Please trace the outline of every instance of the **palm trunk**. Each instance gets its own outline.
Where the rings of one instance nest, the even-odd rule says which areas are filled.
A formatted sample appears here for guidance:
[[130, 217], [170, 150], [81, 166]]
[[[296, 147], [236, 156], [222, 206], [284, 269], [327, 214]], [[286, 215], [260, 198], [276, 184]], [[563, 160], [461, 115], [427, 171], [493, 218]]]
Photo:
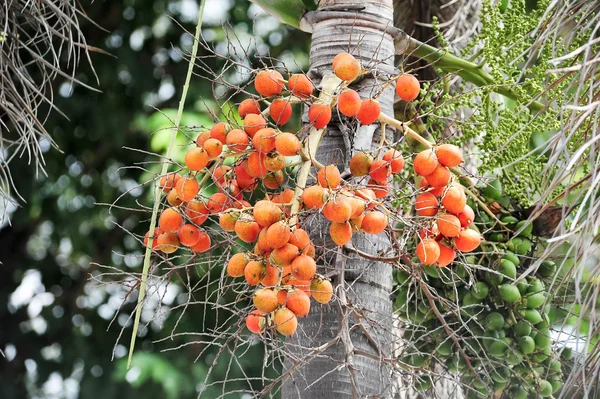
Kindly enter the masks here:
[[[308, 317], [300, 323], [300, 328], [295, 337], [287, 342], [286, 371], [289, 375], [282, 386], [282, 397], [288, 399], [390, 397], [391, 373], [384, 359], [390, 356], [392, 340], [392, 304], [390, 297], [392, 286], [392, 270], [389, 264], [367, 260], [351, 253], [325, 249], [320, 256], [321, 273], [332, 276], [337, 296], [328, 306], [314, 306]], [[331, 70], [331, 62], [337, 53], [348, 51], [360, 59], [364, 67], [377, 72], [368, 75], [354, 87], [363, 98], [375, 96], [380, 89], [382, 81], [374, 78], [393, 72], [394, 48], [391, 36], [385, 32], [386, 26], [392, 26], [393, 11], [392, 0], [371, 0], [360, 2], [345, 0], [321, 1], [319, 8], [311, 17], [313, 29], [310, 59], [310, 76], [317, 85], [323, 75]], [[375, 131], [375, 125], [359, 128], [355, 122], [344, 121], [344, 126], [335, 119], [329, 126], [317, 152], [317, 159], [324, 164], [335, 163], [343, 170], [351, 151], [378, 146], [379, 130]], [[383, 235], [378, 237], [355, 234], [352, 241], [355, 248], [374, 255], [390, 246], [388, 238]], [[303, 221], [305, 228], [310, 231], [315, 244], [330, 249], [336, 247], [328, 238], [328, 225], [321, 217]], [[389, 86], [378, 98], [384, 113], [393, 116], [393, 87]]]

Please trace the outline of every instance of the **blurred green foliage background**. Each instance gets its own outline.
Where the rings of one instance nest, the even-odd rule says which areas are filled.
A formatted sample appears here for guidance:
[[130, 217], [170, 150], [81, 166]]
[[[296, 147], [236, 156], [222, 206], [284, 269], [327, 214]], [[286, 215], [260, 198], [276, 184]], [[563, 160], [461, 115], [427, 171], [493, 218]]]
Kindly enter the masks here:
[[[150, 205], [149, 189], [138, 186], [153, 176], [135, 164], [158, 172], [157, 158], [125, 147], [161, 153], [166, 148], [167, 116], [174, 114], [187, 68], [185, 53], [191, 49], [193, 32], [199, 11], [196, 0], [129, 0], [118, 1], [97, 1], [84, 6], [91, 21], [81, 21], [88, 43], [114, 55], [92, 54], [91, 58], [100, 83], [96, 82], [92, 69], [82, 61], [75, 77], [102, 90], [99, 94], [60, 80], [55, 81], [55, 104], [69, 119], [52, 112], [45, 125], [61, 151], [44, 142], [46, 174], [36, 174], [25, 158], [12, 162], [12, 171], [18, 191], [27, 200], [17, 209], [9, 209], [10, 218], [0, 228], [0, 347], [6, 358], [0, 358], [0, 397], [4, 399], [41, 398], [196, 398], [215, 352], [213, 348], [196, 361], [200, 349], [193, 345], [163, 353], [153, 341], [168, 336], [179, 315], [169, 309], [188, 300], [176, 283], [164, 288], [159, 318], [142, 329], [131, 371], [124, 368], [132, 325], [128, 317], [134, 309], [137, 294], [118, 284], [101, 285], [89, 277], [103, 271], [97, 264], [113, 266], [127, 273], [141, 272], [142, 246], [127, 230], [142, 236], [148, 228], [147, 214], [97, 204], [110, 203], [126, 192], [118, 205], [127, 209]], [[284, 26], [247, 1], [209, 0], [205, 9], [203, 36], [220, 56], [231, 50], [226, 38], [234, 31], [240, 44], [255, 42], [255, 50], [239, 61], [253, 67], [264, 55], [281, 59], [291, 69], [306, 69], [309, 36]], [[192, 81], [182, 124], [198, 126], [209, 125], [220, 112], [214, 100], [212, 84], [196, 76]], [[186, 312], [180, 322], [181, 330], [200, 332], [215, 315]], [[262, 346], [256, 344], [238, 360], [243, 368], [262, 363]], [[223, 357], [214, 372], [217, 380], [242, 374]], [[205, 67], [217, 72], [223, 63], [214, 57], [202, 59]], [[211, 386], [204, 397], [217, 397], [224, 387], [217, 385]], [[147, 310], [141, 320], [149, 323], [155, 309]], [[109, 323], [121, 306], [120, 312], [109, 329]], [[235, 383], [226, 390], [240, 389]], [[260, 366], [252, 372], [260, 377]], [[183, 342], [170, 342], [172, 348]], [[245, 77], [233, 77], [243, 83]]]

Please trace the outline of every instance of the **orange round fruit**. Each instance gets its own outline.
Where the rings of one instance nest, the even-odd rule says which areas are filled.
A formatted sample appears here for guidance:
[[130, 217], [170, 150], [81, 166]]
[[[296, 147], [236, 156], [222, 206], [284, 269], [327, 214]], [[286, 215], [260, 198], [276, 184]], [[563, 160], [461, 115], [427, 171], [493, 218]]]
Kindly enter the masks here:
[[261, 70], [257, 75], [255, 79], [254, 84], [256, 91], [261, 95], [265, 97], [272, 97], [279, 94], [283, 90], [284, 86], [283, 82], [283, 77], [278, 71], [272, 70]]
[[318, 185], [314, 185], [306, 188], [303, 192], [301, 196], [304, 205], [310, 209], [322, 208], [327, 198], [326, 193], [324, 188]]
[[451, 248], [447, 246], [442, 243], [438, 243], [440, 250], [440, 254], [438, 259], [436, 263], [436, 266], [441, 267], [445, 267], [452, 263], [455, 259], [456, 255], [455, 251]]
[[267, 123], [263, 116], [259, 114], [248, 114], [244, 119], [243, 124], [245, 133], [246, 132], [252, 139], [256, 133], [260, 130], [267, 127]]
[[169, 173], [169, 174], [162, 176], [159, 182], [159, 186], [163, 191], [164, 192], [168, 194], [176, 185], [177, 181], [178, 181], [183, 178], [182, 177], [181, 175], [174, 173]]
[[429, 183], [425, 177], [422, 177], [420, 183], [420, 188], [424, 189], [428, 192], [437, 197], [442, 195], [445, 190], [445, 187], [443, 187], [433, 188]]
[[304, 248], [310, 244], [310, 238], [307, 232], [304, 230], [300, 228], [296, 228], [291, 234], [290, 236], [289, 243], [295, 246], [300, 249]]
[[439, 207], [439, 203], [437, 199], [433, 194], [428, 192], [420, 194], [416, 197], [415, 209], [420, 216], [434, 216], [437, 214]]
[[[277, 152], [274, 151], [267, 154], [266, 155], [263, 161], [264, 166], [271, 172], [278, 172], [282, 170], [285, 166], [285, 157]], [[281, 184], [283, 181], [283, 173], [281, 176]], [[280, 184], [274, 188], [282, 185]]]
[[291, 133], [284, 132], [278, 135], [275, 140], [275, 147], [277, 151], [282, 155], [287, 156], [294, 156], [298, 154], [301, 147], [301, 143], [295, 135]]
[[[152, 249], [157, 249], [158, 244], [157, 239], [157, 238], [162, 232], [159, 227], [155, 227], [154, 232], [152, 238]], [[145, 234], [144, 239], [144, 246], [148, 247], [148, 242], [150, 238], [150, 231], [149, 231]]]
[[229, 131], [226, 137], [226, 143], [229, 149], [235, 152], [241, 152], [247, 149], [249, 142], [248, 136], [246, 132], [240, 129], [233, 129]]
[[383, 155], [382, 159], [390, 163], [391, 171], [394, 174], [401, 172], [404, 166], [404, 159], [401, 152], [394, 149], [390, 149]]
[[203, 147], [204, 143], [210, 138], [211, 138], [211, 134], [210, 131], [205, 131], [201, 133], [200, 133], [196, 139], [196, 143], [198, 147]]
[[369, 175], [370, 168], [374, 161], [372, 155], [362, 151], [357, 153], [350, 159], [349, 164], [350, 171], [352, 175], [357, 177]]
[[462, 152], [459, 147], [451, 144], [443, 144], [438, 147], [436, 153], [439, 163], [445, 166], [450, 167], [454, 167], [459, 165], [464, 162]]
[[365, 232], [371, 234], [379, 234], [384, 231], [388, 224], [388, 217], [379, 211], [369, 211], [371, 212], [366, 212], [361, 224], [361, 229]]
[[259, 334], [265, 331], [266, 319], [265, 313], [258, 310], [253, 310], [247, 317], [246, 315], [245, 323], [248, 330], [255, 334]]
[[413, 164], [414, 170], [416, 174], [422, 176], [426, 176], [434, 172], [438, 165], [437, 157], [432, 149], [426, 149], [417, 154], [414, 159]]
[[191, 222], [197, 225], [202, 225], [206, 220], [210, 211], [206, 206], [204, 202], [195, 199], [188, 202], [185, 209], [185, 212]]
[[159, 226], [162, 232], [177, 232], [183, 223], [183, 219], [180, 213], [174, 208], [169, 208], [164, 210], [161, 214], [159, 218]]
[[339, 79], [346, 81], [352, 81], [359, 76], [361, 71], [361, 67], [360, 62], [353, 56], [348, 54], [338, 59], [334, 68], [334, 72]]
[[306, 75], [302, 74], [294, 74], [289, 77], [288, 83], [288, 87], [291, 93], [296, 96], [300, 98], [309, 98], [313, 91], [313, 85]]
[[352, 236], [352, 228], [349, 222], [342, 223], [331, 223], [329, 233], [331, 238], [335, 244], [341, 247], [351, 240]]
[[236, 212], [229, 210], [227, 210], [220, 215], [219, 220], [219, 224], [220, 226], [224, 231], [231, 232], [235, 231], [235, 223], [237, 220], [239, 214]]
[[369, 175], [371, 179], [379, 183], [385, 184], [387, 180], [391, 175], [391, 170], [390, 165], [387, 161], [383, 160], [378, 160], [374, 162], [371, 166], [369, 170]]
[[279, 221], [283, 218], [283, 213], [279, 207], [272, 202], [267, 200], [260, 200], [254, 205], [253, 210], [253, 214], [254, 218], [258, 224], [264, 227], [268, 227], [275, 223]]
[[206, 152], [208, 156], [209, 160], [211, 160], [215, 159], [220, 156], [222, 152], [223, 144], [220, 140], [213, 138], [209, 138], [204, 142], [203, 147]]
[[438, 242], [433, 239], [427, 238], [419, 242], [417, 246], [416, 251], [417, 256], [421, 262], [426, 265], [431, 265], [438, 261], [440, 254], [440, 248]]
[[226, 137], [228, 133], [231, 129], [230, 125], [224, 122], [219, 122], [212, 127], [210, 131], [210, 137], [218, 140], [223, 144], [225, 144]]
[[157, 249], [167, 254], [175, 252], [178, 248], [180, 243], [176, 233], [172, 232], [163, 232], [158, 236], [157, 241]]
[[465, 208], [466, 204], [466, 196], [463, 190], [457, 186], [451, 184], [446, 190], [442, 198], [442, 204], [447, 211], [455, 215], [458, 215]]
[[291, 233], [289, 226], [283, 221], [279, 221], [269, 226], [266, 235], [266, 240], [270, 247], [275, 248], [280, 248], [284, 246], [289, 240]]
[[351, 219], [352, 213], [352, 207], [349, 201], [345, 197], [341, 196], [337, 196], [334, 198], [329, 200], [324, 206], [322, 211], [324, 216], [330, 221], [336, 223], [343, 223]]
[[435, 188], [440, 188], [445, 186], [449, 183], [451, 174], [449, 169], [445, 166], [439, 164], [434, 171], [430, 174], [426, 176], [427, 182], [429, 185]]
[[403, 100], [409, 102], [415, 100], [418, 96], [420, 92], [420, 84], [417, 78], [411, 75], [406, 74], [404, 75], [400, 75], [396, 82], [396, 92], [398, 96]]
[[221, 212], [226, 209], [229, 205], [229, 201], [227, 195], [223, 193], [219, 192], [210, 196], [207, 203], [207, 208], [210, 213], [217, 213]]
[[243, 253], [236, 253], [230, 258], [228, 262], [226, 271], [228, 276], [233, 277], [240, 277], [244, 276], [244, 270], [249, 261], [247, 254]]
[[257, 100], [250, 98], [244, 100], [239, 104], [238, 109], [238, 113], [241, 118], [245, 118], [249, 114], [257, 114], [257, 115], [261, 114], [260, 104]]
[[269, 108], [270, 115], [274, 122], [278, 125], [283, 125], [287, 123], [290, 119], [292, 115], [292, 107], [289, 101], [282, 98], [278, 98], [273, 100]]
[[200, 232], [198, 228], [190, 224], [185, 224], [179, 228], [178, 233], [178, 238], [181, 244], [185, 246], [190, 247], [194, 246], [199, 241], [200, 237]]
[[254, 260], [249, 261], [244, 269], [244, 274], [246, 281], [250, 286], [254, 286], [258, 285], [265, 275], [266, 273], [266, 267], [264, 263]]
[[356, 116], [359, 121], [362, 125], [369, 125], [373, 123], [378, 120], [381, 110], [380, 104], [377, 100], [373, 99], [365, 99], [361, 101], [361, 105], [359, 110]]
[[329, 303], [333, 295], [333, 289], [332, 285], [330, 281], [319, 278], [312, 278], [310, 286], [310, 292], [312, 296], [318, 303], [325, 304]]
[[297, 319], [294, 313], [290, 310], [284, 307], [276, 309], [273, 320], [275, 325], [278, 332], [285, 336], [290, 336], [294, 334], [297, 328]]
[[263, 153], [267, 153], [275, 149], [275, 141], [276, 133], [274, 129], [268, 128], [263, 128], [256, 132], [252, 139], [252, 144], [254, 148], [258, 151]]
[[361, 106], [361, 99], [358, 93], [351, 89], [347, 89], [340, 93], [337, 100], [337, 108], [340, 113], [348, 117], [353, 117], [357, 116]]
[[317, 129], [321, 129], [325, 127], [330, 122], [332, 114], [330, 106], [325, 104], [312, 104], [308, 110], [308, 114], [309, 122]]
[[183, 202], [179, 196], [177, 192], [177, 190], [171, 190], [167, 196], [167, 202], [168, 202], [170, 206], [175, 207], [179, 206]]
[[280, 276], [280, 272], [278, 268], [268, 263], [266, 265], [266, 270], [265, 275], [261, 281], [261, 284], [266, 287], [274, 287], [278, 284]]
[[199, 238], [198, 242], [194, 245], [190, 247], [191, 251], [199, 253], [204, 252], [210, 249], [211, 244], [211, 240], [209, 235], [204, 231], [200, 231], [199, 234]]
[[461, 224], [459, 219], [455, 215], [445, 213], [440, 215], [439, 216], [437, 221], [438, 231], [446, 237], [455, 237], [459, 235], [461, 228]]
[[202, 148], [196, 147], [191, 149], [186, 153], [185, 158], [185, 164], [189, 169], [194, 171], [198, 171], [202, 169], [208, 165], [209, 159], [207, 152]]
[[280, 247], [275, 249], [270, 253], [269, 261], [276, 266], [283, 267], [291, 265], [292, 261], [299, 255], [299, 250], [297, 246], [290, 244], [289, 242]]
[[469, 205], [465, 205], [464, 209], [460, 212], [457, 216], [460, 221], [461, 225], [462, 228], [467, 227], [473, 223], [475, 215], [473, 210]]
[[264, 160], [265, 154], [258, 152], [252, 152], [249, 156], [246, 163], [244, 164], [246, 168], [246, 172], [251, 176], [255, 178], [262, 178], [269, 172], [264, 165]]
[[277, 295], [272, 289], [262, 288], [256, 291], [253, 296], [253, 303], [256, 308], [260, 311], [267, 313], [274, 311], [278, 307], [278, 302]]
[[327, 188], [327, 187], [334, 188], [338, 187], [341, 181], [341, 177], [340, 173], [338, 169], [335, 165], [331, 164], [321, 168], [318, 172], [317, 177], [319, 183], [322, 187]]
[[470, 252], [476, 249], [480, 245], [481, 241], [481, 235], [477, 231], [470, 229], [463, 229], [457, 237], [454, 238], [454, 244], [457, 249], [462, 252]]
[[251, 243], [256, 240], [260, 231], [260, 226], [253, 220], [247, 217], [242, 216], [236, 221], [235, 226], [235, 232], [238, 237], [243, 241], [247, 243]]
[[306, 255], [300, 255], [294, 259], [291, 265], [293, 275], [296, 279], [303, 280], [308, 280], [312, 278], [316, 272], [316, 264], [314, 260], [310, 257]]
[[343, 58], [347, 56], [348, 56], [352, 55], [346, 52], [340, 52], [342, 53], [338, 53], [334, 58], [332, 62], [332, 69], [334, 69], [337, 67], [337, 63]]
[[310, 297], [302, 290], [298, 289], [287, 293], [286, 299], [285, 306], [290, 310], [298, 317], [304, 317], [309, 314], [310, 308]]

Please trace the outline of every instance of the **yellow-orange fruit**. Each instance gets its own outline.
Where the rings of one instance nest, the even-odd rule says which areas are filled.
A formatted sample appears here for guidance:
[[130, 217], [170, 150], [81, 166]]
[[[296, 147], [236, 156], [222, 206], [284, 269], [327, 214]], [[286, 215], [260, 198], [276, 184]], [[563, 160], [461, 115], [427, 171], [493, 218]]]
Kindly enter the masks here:
[[273, 248], [279, 248], [285, 245], [289, 240], [291, 233], [289, 226], [283, 221], [278, 222], [274, 223], [268, 228], [266, 235], [266, 239], [269, 245]]
[[287, 294], [285, 306], [290, 310], [298, 317], [304, 317], [309, 314], [310, 308], [310, 299], [308, 295], [302, 290], [293, 290]]
[[324, 204], [327, 199], [326, 193], [324, 188], [318, 185], [314, 185], [306, 188], [303, 192], [301, 196], [304, 205], [310, 209], [323, 208]]
[[290, 119], [292, 115], [292, 107], [289, 101], [282, 98], [278, 98], [273, 100], [269, 108], [270, 115], [274, 122], [279, 125], [283, 125], [287, 123]]
[[204, 144], [211, 136], [210, 130], [202, 132], [201, 132], [196, 139], [196, 143], [198, 147], [203, 147]]
[[417, 246], [416, 251], [417, 256], [421, 262], [426, 265], [431, 265], [435, 263], [438, 259], [440, 255], [440, 248], [438, 243], [434, 239], [426, 238], [419, 242]]
[[231, 232], [235, 231], [235, 224], [237, 220], [239, 213], [231, 211], [232, 210], [228, 210], [226, 211], [220, 215], [219, 220], [219, 224], [220, 226], [224, 231]]
[[224, 184], [229, 172], [232, 168], [226, 165], [221, 165], [213, 171], [212, 178], [212, 180], [222, 185]]
[[211, 240], [209, 235], [204, 231], [200, 231], [199, 234], [199, 238], [198, 242], [194, 245], [189, 248], [194, 252], [200, 253], [206, 251], [210, 248], [211, 244]]
[[287, 299], [287, 289], [283, 288], [281, 288], [277, 291], [278, 303], [281, 305], [285, 305], [285, 303]]
[[[263, 161], [264, 166], [271, 172], [277, 172], [282, 170], [285, 166], [285, 157], [274, 150], [273, 152], [267, 153]], [[283, 180], [283, 174], [282, 177]]]
[[421, 239], [426, 238], [436, 238], [439, 234], [439, 230], [436, 223], [435, 225], [430, 225], [422, 228], [420, 229], [418, 234]]
[[358, 152], [350, 159], [349, 164], [350, 171], [352, 175], [357, 177], [369, 175], [370, 168], [374, 161], [372, 156], [365, 152]]
[[263, 153], [267, 153], [275, 149], [275, 141], [276, 133], [274, 129], [269, 128], [265, 128], [260, 130], [253, 136], [252, 140], [252, 144], [255, 149]]
[[420, 92], [420, 84], [416, 77], [410, 75], [404, 74], [406, 75], [400, 75], [396, 82], [396, 92], [399, 97], [403, 100], [409, 102], [413, 101], [417, 98]]
[[238, 114], [239, 114], [241, 118], [245, 118], [248, 114], [261, 114], [260, 104], [257, 100], [250, 98], [244, 100], [239, 104], [238, 109]]
[[334, 188], [338, 187], [341, 181], [341, 177], [340, 173], [338, 169], [335, 165], [331, 164], [321, 168], [318, 172], [317, 177], [319, 184], [323, 187], [328, 188], [326, 187]]
[[246, 132], [240, 129], [233, 129], [226, 135], [226, 143], [229, 149], [235, 152], [241, 152], [247, 149], [249, 144], [249, 140], [248, 136]]
[[362, 199], [354, 195], [349, 195], [346, 197], [350, 204], [352, 208], [352, 211], [351, 218], [355, 218], [363, 214], [366, 209], [366, 202]]
[[284, 175], [283, 173], [280, 169], [279, 171], [269, 173], [264, 177], [262, 182], [265, 187], [269, 189], [274, 190], [279, 188], [283, 185], [284, 181]]
[[266, 267], [264, 263], [254, 260], [250, 260], [247, 264], [244, 270], [244, 274], [246, 281], [250, 286], [254, 286], [258, 285], [265, 275], [266, 273]]
[[444, 187], [449, 183], [451, 174], [449, 169], [445, 166], [439, 164], [434, 171], [430, 174], [426, 176], [428, 184], [433, 187], [438, 188]]
[[176, 233], [172, 232], [163, 232], [158, 236], [157, 241], [157, 249], [167, 254], [175, 252], [178, 248], [180, 243]]
[[439, 163], [445, 166], [450, 167], [454, 167], [460, 165], [463, 161], [463, 156], [462, 152], [459, 147], [451, 144], [441, 144], [437, 149], [436, 153]]
[[290, 133], [285, 132], [278, 135], [275, 139], [275, 147], [277, 151], [282, 155], [287, 156], [292, 156], [297, 155], [301, 147], [301, 143], [295, 135]]
[[347, 222], [342, 223], [333, 223], [330, 225], [330, 229], [329, 233], [331, 238], [335, 244], [341, 247], [351, 240], [352, 236], [352, 230], [351, 225]]
[[265, 97], [272, 97], [279, 94], [283, 90], [284, 86], [283, 81], [283, 77], [278, 71], [274, 70], [261, 70], [257, 75], [255, 79], [254, 84], [256, 91], [261, 95]]
[[290, 336], [294, 334], [297, 328], [297, 319], [293, 312], [287, 308], [283, 307], [276, 310], [274, 316], [273, 320], [275, 325], [278, 332], [285, 336]]
[[336, 61], [336, 65], [334, 68], [334, 72], [341, 80], [348, 81], [352, 81], [358, 77], [361, 71], [361, 67], [360, 62], [353, 56], [349, 54], [341, 57]]
[[369, 176], [375, 181], [383, 184], [387, 182], [387, 180], [391, 175], [391, 170], [390, 165], [387, 161], [383, 160], [378, 160], [373, 163], [370, 168], [369, 172]]
[[177, 232], [183, 223], [183, 219], [180, 213], [176, 209], [172, 208], [169, 208], [164, 210], [161, 214], [159, 218], [159, 225], [160, 229], [164, 232]]
[[262, 178], [269, 172], [264, 165], [264, 160], [265, 154], [258, 152], [252, 152], [249, 156], [245, 164], [244, 164], [246, 168], [246, 172], [251, 176], [255, 178]]
[[258, 310], [253, 310], [245, 319], [246, 326], [248, 330], [255, 334], [259, 334], [265, 331], [266, 319], [265, 313]]
[[[152, 249], [157, 249], [158, 244], [157, 239], [158, 236], [162, 233], [161, 229], [157, 226], [154, 230], [154, 234], [152, 237]], [[148, 242], [150, 238], [150, 231], [148, 231], [144, 237], [144, 246], [148, 247]]]
[[337, 67], [337, 63], [343, 58], [350, 55], [352, 55], [346, 52], [340, 52], [342, 53], [338, 53], [334, 58], [332, 62], [332, 69], [334, 69]]
[[332, 285], [330, 281], [319, 278], [313, 278], [310, 285], [310, 292], [313, 298], [318, 302], [322, 304], [327, 304], [331, 299], [333, 295], [333, 289]]
[[251, 243], [256, 240], [260, 231], [260, 226], [253, 220], [249, 218], [242, 216], [236, 221], [235, 226], [235, 232], [238, 237], [243, 241], [247, 243]]
[[223, 144], [227, 143], [226, 142], [226, 137], [228, 133], [231, 129], [230, 125], [224, 122], [219, 122], [212, 127], [210, 131], [211, 138], [213, 138], [218, 140]]
[[291, 93], [296, 96], [302, 98], [309, 98], [313, 91], [313, 85], [306, 75], [302, 74], [292, 74], [288, 80], [288, 87]]
[[185, 163], [187, 167], [191, 170], [196, 171], [203, 169], [208, 164], [209, 160], [208, 153], [204, 149], [199, 147], [196, 147], [191, 149], [186, 153], [185, 158]]
[[174, 188], [176, 184], [182, 177], [181, 175], [174, 173], [169, 173], [169, 174], [162, 176], [159, 183], [159, 187], [164, 191], [162, 192], [168, 193]]
[[463, 229], [458, 236], [454, 238], [454, 244], [457, 249], [462, 252], [471, 252], [479, 246], [481, 242], [481, 235], [477, 231], [470, 229]]
[[451, 214], [445, 214], [447, 213], [439, 215], [437, 222], [438, 229], [440, 233], [447, 237], [455, 237], [459, 235], [461, 228], [461, 224], [459, 219], [455, 216]]
[[291, 265], [293, 275], [296, 279], [303, 280], [309, 280], [313, 277], [316, 272], [316, 264], [314, 260], [310, 257], [306, 255], [300, 255], [294, 259]]
[[252, 139], [256, 133], [260, 130], [267, 127], [267, 123], [263, 116], [259, 114], [248, 114], [244, 119], [243, 124], [245, 133], [246, 132]]
[[429, 183], [425, 177], [422, 177], [420, 183], [420, 187], [433, 195], [437, 197], [441, 195], [442, 195], [445, 190], [445, 187], [443, 187], [433, 188]]
[[210, 196], [207, 202], [207, 208], [210, 213], [218, 213], [223, 211], [229, 206], [229, 202], [228, 197], [223, 193], [219, 192]]
[[450, 185], [446, 190], [442, 198], [442, 204], [447, 211], [455, 215], [459, 214], [465, 208], [466, 202], [466, 196], [462, 189], [454, 185]]
[[434, 172], [438, 165], [437, 157], [432, 149], [426, 149], [417, 154], [414, 159], [413, 164], [414, 170], [416, 174], [422, 176], [426, 176]]
[[371, 201], [373, 201], [377, 198], [375, 194], [371, 189], [367, 188], [363, 188], [356, 191], [356, 196], [366, 201], [367, 203], [367, 207], [368, 209], [372, 209], [374, 208], [376, 204]]
[[271, 263], [280, 267], [290, 266], [292, 262], [299, 254], [299, 250], [296, 246], [289, 243], [289, 242], [280, 247], [275, 249], [271, 252], [269, 260]]
[[191, 222], [197, 225], [202, 225], [206, 220], [210, 211], [207, 207], [205, 203], [199, 200], [193, 200], [188, 202], [185, 209], [185, 213], [190, 219]]
[[266, 287], [274, 287], [278, 285], [280, 274], [280, 272], [278, 268], [271, 265], [271, 264], [267, 263], [266, 266], [266, 270], [265, 275], [261, 282], [262, 285]]
[[244, 270], [249, 261], [249, 259], [246, 253], [235, 253], [229, 260], [227, 266], [227, 275], [231, 277], [240, 277], [244, 276]]
[[178, 238], [181, 244], [185, 246], [190, 247], [194, 246], [199, 241], [200, 237], [200, 233], [199, 229], [194, 226], [190, 224], [185, 224], [179, 228], [178, 233]]
[[278, 302], [276, 293], [272, 289], [262, 288], [256, 291], [253, 296], [253, 303], [256, 308], [261, 311], [267, 313], [274, 311], [278, 307]]
[[384, 231], [388, 224], [388, 217], [379, 211], [371, 211], [366, 213], [363, 219], [362, 218], [361, 229], [365, 232], [371, 234], [379, 234]]
[[465, 205], [463, 209], [457, 216], [460, 221], [461, 227], [467, 227], [473, 223], [475, 215], [473, 210], [469, 205]]
[[383, 198], [387, 196], [389, 192], [391, 185], [390, 187], [390, 182], [378, 182], [372, 179], [370, 179], [368, 183], [368, 188], [370, 188], [373, 192], [374, 193], [376, 198]]
[[306, 246], [310, 244], [310, 238], [307, 232], [304, 230], [300, 228], [296, 228], [291, 234], [288, 242], [293, 245], [300, 249], [304, 249]]
[[373, 99], [365, 99], [361, 101], [361, 105], [359, 111], [356, 116], [359, 121], [362, 125], [369, 125], [373, 123], [378, 120], [381, 110], [380, 104], [377, 100]]
[[260, 200], [254, 205], [253, 210], [253, 216], [257, 223], [264, 227], [267, 227], [279, 221], [283, 218], [283, 213], [279, 207], [272, 202], [267, 200]]
[[428, 192], [420, 194], [416, 197], [415, 209], [420, 216], [434, 216], [437, 214], [439, 207], [439, 203], [437, 199], [433, 194]]
[[361, 101], [360, 97], [357, 92], [351, 89], [347, 89], [340, 93], [337, 100], [337, 107], [339, 112], [344, 115], [348, 117], [353, 117], [357, 116], [361, 106]]
[[357, 232], [361, 231], [362, 223], [364, 219], [365, 215], [364, 213], [360, 215], [355, 217], [352, 217], [349, 222], [352, 228], [352, 232]]
[[220, 140], [213, 138], [209, 138], [204, 142], [203, 147], [207, 154], [209, 159], [212, 160], [220, 156], [222, 152], [223, 144]]
[[397, 174], [403, 169], [404, 165], [404, 159], [401, 152], [394, 149], [390, 149], [383, 155], [382, 159], [390, 163], [391, 171], [393, 174]]
[[345, 197], [341, 196], [336, 196], [335, 198], [331, 199], [327, 202], [323, 208], [323, 215], [330, 221], [336, 223], [343, 223], [347, 221], [351, 218], [352, 214], [352, 207], [349, 201]]
[[242, 191], [246, 191], [254, 188], [256, 182], [256, 178], [251, 176], [247, 173], [246, 169], [242, 163], [238, 165], [234, 168], [236, 179], [238, 186]]
[[441, 243], [438, 243], [440, 250], [440, 254], [438, 259], [436, 263], [436, 266], [441, 267], [445, 267], [453, 262], [456, 256], [456, 255], [455, 251], [451, 248]]
[[311, 244], [310, 244], [303, 249], [302, 249], [301, 253], [304, 255], [306, 255], [314, 259], [316, 255], [316, 248]]
[[325, 127], [330, 122], [332, 114], [330, 106], [325, 104], [312, 104], [308, 111], [308, 115], [309, 121], [315, 128], [320, 129]]
[[175, 207], [179, 206], [183, 202], [179, 196], [177, 192], [177, 190], [171, 190], [167, 196], [167, 202], [168, 202], [170, 206]]

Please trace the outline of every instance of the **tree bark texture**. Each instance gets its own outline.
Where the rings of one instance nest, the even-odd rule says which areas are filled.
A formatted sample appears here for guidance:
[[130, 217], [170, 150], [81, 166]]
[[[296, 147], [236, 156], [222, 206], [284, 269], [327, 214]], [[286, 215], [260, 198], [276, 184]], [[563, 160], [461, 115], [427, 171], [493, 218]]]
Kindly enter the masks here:
[[[384, 358], [390, 356], [392, 344], [392, 268], [389, 264], [367, 260], [347, 251], [337, 250], [328, 235], [329, 224], [321, 216], [302, 220], [303, 227], [309, 231], [315, 244], [322, 248], [319, 254], [320, 273], [331, 276], [336, 295], [330, 304], [322, 306], [313, 305], [311, 312], [300, 324], [296, 335], [286, 342], [286, 360], [284, 373], [289, 373], [282, 387], [282, 399], [297, 398], [309, 399], [326, 398], [388, 398], [391, 390], [391, 372]], [[384, 113], [393, 116], [394, 87], [390, 85], [380, 93], [383, 84], [394, 71], [394, 48], [392, 38], [384, 29], [393, 25], [393, 13], [392, 0], [372, 0], [360, 2], [344, 0], [322, 1], [312, 17], [313, 23], [309, 76], [317, 86], [323, 76], [331, 71], [331, 64], [335, 55], [345, 51], [354, 55], [370, 73], [352, 86], [364, 99], [377, 95]], [[334, 116], [317, 152], [317, 160], [324, 164], [336, 163], [342, 171], [347, 167], [347, 161], [355, 150], [377, 148], [381, 132], [378, 125], [360, 127], [356, 121]], [[372, 236], [356, 233], [352, 238], [353, 247], [375, 256], [390, 247], [389, 238], [384, 235]], [[325, 350], [314, 349], [327, 346]]]

